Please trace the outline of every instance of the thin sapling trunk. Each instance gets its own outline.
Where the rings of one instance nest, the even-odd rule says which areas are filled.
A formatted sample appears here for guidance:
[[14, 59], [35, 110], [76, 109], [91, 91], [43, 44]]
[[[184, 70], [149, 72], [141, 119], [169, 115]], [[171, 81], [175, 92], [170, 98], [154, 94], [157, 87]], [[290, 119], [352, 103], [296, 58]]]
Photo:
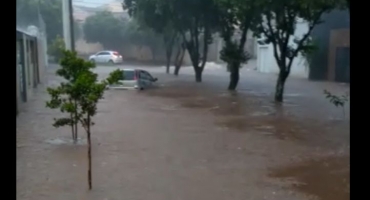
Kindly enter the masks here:
[[91, 124], [90, 119], [90, 115], [88, 115], [87, 118], [87, 126], [86, 124], [87, 132], [88, 148], [88, 182], [89, 190], [93, 189], [92, 188], [92, 162], [91, 141], [91, 133], [90, 128]]
[[71, 125], [71, 130], [73, 143], [76, 143], [75, 138], [75, 130], [74, 125], [75, 127], [73, 119], [73, 113], [70, 113]]
[[73, 117], [74, 121], [74, 131], [75, 137], [74, 139], [76, 143], [78, 140], [78, 113], [77, 108], [78, 104], [77, 106], [77, 102], [75, 99], [74, 103], [75, 105], [75, 109], [76, 109], [74, 113], [74, 119]]

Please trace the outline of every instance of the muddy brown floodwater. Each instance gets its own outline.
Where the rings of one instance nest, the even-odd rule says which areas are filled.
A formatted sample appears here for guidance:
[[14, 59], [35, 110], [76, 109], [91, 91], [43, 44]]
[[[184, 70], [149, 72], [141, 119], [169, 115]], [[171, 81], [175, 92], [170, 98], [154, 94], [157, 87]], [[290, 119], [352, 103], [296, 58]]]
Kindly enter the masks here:
[[295, 178], [297, 182], [293, 184], [294, 188], [309, 195], [314, 195], [318, 197], [322, 200], [346, 200], [350, 199], [350, 190], [349, 161], [349, 157], [330, 157], [328, 158], [323, 158], [316, 160], [310, 160], [291, 166], [284, 168], [274, 170], [274, 172], [270, 176], [284, 179]]
[[77, 145], [72, 144], [69, 127], [56, 129], [51, 126], [53, 118], [64, 116], [58, 112], [45, 108], [45, 102], [48, 98], [45, 92], [45, 87], [57, 84], [60, 80], [49, 74], [47, 84], [38, 88], [17, 119], [17, 199], [22, 200], [132, 200], [188, 200], [238, 200], [242, 199], [255, 200], [306, 200], [310, 199], [333, 200], [349, 200], [349, 121], [332, 120], [322, 113], [331, 114], [332, 110], [313, 97], [309, 99], [292, 96], [287, 103], [278, 106], [271, 102], [271, 96], [263, 90], [253, 90], [256, 86], [241, 92], [226, 92], [222, 89], [211, 86], [215, 83], [197, 84], [179, 79], [175, 81], [167, 80], [166, 76], [160, 77], [165, 85], [152, 90], [136, 91], [108, 90], [99, 104], [97, 114], [93, 119], [96, 124], [92, 130], [93, 191], [87, 191], [87, 160], [86, 137], [81, 127], [79, 134], [80, 139]]
[[[332, 121], [323, 119], [319, 117], [317, 119], [307, 118], [303, 112], [298, 116], [293, 114], [295, 105], [287, 103], [282, 105], [277, 105], [269, 101], [267, 95], [256, 95], [252, 92], [249, 94], [234, 92], [217, 91], [197, 86], [192, 83], [182, 83], [165, 89], [151, 91], [146, 94], [175, 99], [181, 102], [182, 106], [193, 109], [207, 110], [220, 117], [216, 125], [229, 129], [233, 129], [241, 133], [253, 132], [257, 131], [267, 136], [274, 136], [279, 139], [292, 141], [318, 148], [334, 148], [348, 144], [349, 124], [345, 121]], [[291, 164], [270, 169], [269, 176], [285, 180], [296, 180], [289, 186], [314, 198], [318, 198], [322, 200], [349, 200], [349, 155], [345, 153], [346, 155], [333, 155], [323, 158], [319, 156], [314, 159], [310, 158]], [[311, 105], [306, 105], [308, 109], [312, 108], [316, 110], [319, 106]]]

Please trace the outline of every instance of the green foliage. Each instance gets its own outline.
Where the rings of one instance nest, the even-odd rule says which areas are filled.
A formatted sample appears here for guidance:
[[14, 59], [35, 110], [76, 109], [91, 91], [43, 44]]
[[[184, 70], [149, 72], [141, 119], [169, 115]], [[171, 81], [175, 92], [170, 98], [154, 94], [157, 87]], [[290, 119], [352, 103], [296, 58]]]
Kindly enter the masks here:
[[237, 42], [227, 42], [222, 49], [220, 53], [220, 58], [227, 63], [243, 63], [247, 61], [251, 57], [247, 52], [242, 49], [239, 49], [239, 46]]
[[110, 73], [108, 77], [105, 81], [106, 81], [106, 84], [111, 85], [117, 83], [118, 80], [124, 79], [124, 72], [125, 71], [121, 70], [118, 69]]
[[163, 44], [161, 41], [160, 35], [144, 24], [140, 24], [136, 19], [133, 19], [128, 22], [124, 22], [123, 39], [123, 43], [126, 44], [130, 44], [140, 46], [147, 46], [153, 50], [157, 50], [161, 49], [162, 46], [163, 48]]
[[61, 68], [56, 71], [57, 75], [65, 79], [66, 81], [61, 83], [58, 87], [52, 88], [47, 88], [47, 91], [51, 98], [51, 100], [46, 102], [46, 107], [53, 109], [58, 109], [63, 113], [71, 114], [69, 118], [63, 117], [65, 118], [55, 119], [54, 126], [57, 127], [76, 124], [80, 121], [85, 122], [82, 117], [85, 115], [94, 116], [97, 102], [102, 96], [105, 88], [108, 83], [113, 83], [117, 82], [122, 74], [120, 70], [113, 71], [107, 79], [99, 83], [97, 81], [97, 75], [91, 71], [95, 67], [94, 63], [90, 62], [78, 57], [76, 53], [68, 50], [63, 50], [63, 56], [60, 62]]
[[48, 49], [48, 54], [54, 57], [54, 60], [57, 62], [59, 62], [63, 55], [63, 52], [65, 48], [65, 43], [62, 37], [58, 35], [56, 37], [49, 46]]
[[[340, 7], [343, 2], [342, 1], [328, 0], [284, 0], [280, 1], [266, 0], [260, 0], [263, 6], [261, 10], [261, 19], [259, 23], [254, 26], [254, 33], [259, 36], [265, 39], [260, 42], [267, 44], [272, 43], [274, 50], [274, 55], [278, 65], [281, 70], [286, 72], [289, 76], [291, 66], [294, 59], [300, 52], [310, 52], [315, 48], [309, 40], [309, 37], [314, 27], [318, 24], [322, 23], [321, 18], [322, 14], [333, 10]], [[308, 23], [308, 30], [300, 36], [295, 35], [299, 20], [302, 20]], [[293, 40], [293, 44], [289, 41]]]
[[[123, 9], [128, 11], [129, 15], [139, 22], [137, 23], [146, 26], [153, 30], [157, 33], [164, 33], [167, 28], [173, 28], [171, 23], [172, 23], [171, 17], [175, 14], [173, 13], [170, 7], [171, 4], [164, 4], [160, 1], [154, 0], [123, 0]], [[169, 0], [163, 0], [164, 2]]]
[[304, 61], [307, 67], [310, 67], [310, 65], [312, 58], [313, 54], [317, 51], [318, 51], [318, 44], [309, 37], [305, 43], [306, 48], [301, 51], [300, 54], [304, 57], [305, 61]]
[[[326, 13], [343, 6], [344, 0], [283, 0], [279, 1], [269, 0], [258, 0], [261, 15], [257, 23], [253, 24], [252, 29], [255, 35], [261, 38], [260, 44], [272, 44], [274, 57], [280, 70], [275, 95], [275, 101], [279, 102], [283, 102], [283, 94], [285, 82], [290, 73], [294, 59], [300, 54], [306, 54], [306, 55], [315, 50], [315, 47], [309, 38], [312, 31], [315, 26], [322, 23], [321, 18], [322, 14]], [[306, 31], [297, 36], [296, 28], [307, 24], [307, 31]]]
[[328, 99], [330, 103], [332, 103], [334, 106], [339, 107], [344, 107], [345, 103], [348, 102], [349, 99], [348, 98], [349, 95], [347, 94], [338, 96], [333, 94], [326, 90], [324, 90], [324, 94], [326, 95], [326, 99]]
[[326, 90], [324, 90], [324, 94], [326, 95], [326, 99], [328, 99], [330, 103], [337, 107], [341, 107], [342, 109], [343, 115], [344, 120], [345, 118], [345, 107], [344, 107], [347, 101], [348, 103], [349, 99], [349, 94], [347, 93], [344, 95], [338, 96], [333, 94]]
[[201, 0], [203, 1], [195, 0], [124, 0], [124, 8], [128, 9], [130, 14], [137, 17], [139, 20], [143, 21], [157, 32], [165, 33], [165, 31], [179, 33], [187, 48], [196, 74], [196, 81], [201, 82], [201, 74], [207, 60], [208, 46], [212, 41], [212, 34], [216, 31], [217, 23], [217, 7], [214, 0]]
[[[230, 81], [229, 90], [235, 90], [239, 79], [239, 69], [242, 65], [240, 64], [247, 62], [251, 57], [249, 53], [244, 50], [245, 44], [247, 40], [247, 34], [252, 25], [256, 23], [260, 19], [259, 14], [260, 16], [260, 5], [258, 4], [259, 0], [216, 0], [219, 9], [218, 13], [219, 17], [219, 28], [220, 32], [225, 44], [222, 49], [220, 53], [220, 58], [227, 63], [227, 68], [230, 73]], [[240, 37], [234, 37], [238, 35]]]
[[[127, 10], [131, 17], [135, 19], [142, 29], [147, 30], [146, 33], [150, 32], [150, 31], [163, 38], [163, 43], [166, 49], [167, 65], [167, 73], [169, 73], [169, 66], [172, 54], [173, 47], [178, 40], [179, 42], [178, 31], [175, 27], [171, 18], [173, 17], [174, 13], [170, 6], [172, 4], [163, 4], [158, 1], [148, 0], [124, 0], [123, 5], [123, 9]], [[158, 9], [152, 9], [156, 7]]]
[[53, 109], [57, 109], [59, 108], [62, 113], [69, 113], [69, 117], [63, 117], [58, 119], [54, 119], [55, 121], [53, 125], [56, 127], [67, 126], [65, 125], [72, 126], [72, 135], [75, 142], [78, 136], [73, 134], [74, 129], [73, 126], [77, 128], [77, 123], [80, 122], [87, 133], [88, 147], [88, 177], [89, 189], [92, 190], [91, 159], [91, 126], [94, 124], [91, 119], [97, 112], [97, 104], [99, 100], [103, 98], [104, 92], [108, 83], [113, 83], [118, 82], [119, 78], [122, 74], [121, 70], [118, 69], [112, 72], [109, 77], [105, 80], [98, 82], [98, 75], [91, 70], [96, 67], [92, 62], [79, 58], [75, 52], [69, 51], [63, 51], [63, 57], [60, 62], [61, 68], [57, 70], [56, 74], [64, 78], [67, 81], [62, 83], [57, 88], [48, 88], [47, 91], [51, 97], [50, 101], [46, 102], [46, 106]]
[[114, 47], [117, 43], [123, 39], [123, 33], [124, 29], [122, 21], [114, 16], [111, 12], [103, 11], [104, 12], [99, 12], [94, 15], [87, 18], [83, 27], [83, 30], [85, 35], [85, 39], [89, 42], [99, 42], [103, 45], [108, 48]]
[[159, 41], [159, 36], [146, 26], [139, 25], [136, 20], [127, 20], [116, 18], [112, 13], [107, 11], [102, 11], [104, 12], [99, 12], [94, 15], [87, 18], [85, 23], [83, 26], [83, 30], [85, 35], [85, 39], [89, 42], [97, 42], [101, 43], [104, 47], [108, 49], [112, 49], [121, 50], [124, 45], [128, 45], [147, 46], [153, 50], [157, 50], [161, 47], [161, 43]]
[[[244, 50], [244, 46], [246, 42], [248, 30], [259, 20], [260, 8], [258, 2], [260, 0], [217, 0], [219, 11], [219, 24], [221, 35], [225, 43], [225, 44], [220, 54], [221, 59], [228, 63], [241, 63], [245, 62], [250, 59], [250, 55]], [[240, 35], [239, 40], [233, 38], [238, 32], [238, 30]]]

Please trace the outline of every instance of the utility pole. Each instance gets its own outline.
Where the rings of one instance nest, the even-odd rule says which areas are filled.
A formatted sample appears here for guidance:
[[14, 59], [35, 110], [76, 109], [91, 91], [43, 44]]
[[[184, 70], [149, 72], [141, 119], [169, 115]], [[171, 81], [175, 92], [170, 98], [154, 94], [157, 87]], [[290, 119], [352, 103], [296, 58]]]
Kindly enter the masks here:
[[73, 15], [73, 9], [72, 0], [62, 0], [62, 9], [63, 29], [63, 35], [66, 49], [69, 50], [75, 50], [74, 46], [74, 40]]
[[74, 29], [74, 25], [73, 8], [73, 0], [69, 0], [69, 13], [70, 27], [71, 43], [71, 50], [74, 51], [75, 51], [75, 40]]

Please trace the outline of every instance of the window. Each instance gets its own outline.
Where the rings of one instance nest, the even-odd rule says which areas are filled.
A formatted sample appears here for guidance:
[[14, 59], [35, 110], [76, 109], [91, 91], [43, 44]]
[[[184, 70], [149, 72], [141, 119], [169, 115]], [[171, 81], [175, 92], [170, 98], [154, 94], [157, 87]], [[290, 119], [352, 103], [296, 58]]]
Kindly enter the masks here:
[[101, 52], [97, 54], [98, 56], [105, 55], [110, 55], [110, 53], [108, 52]]
[[140, 71], [140, 79], [142, 79], [147, 80], [148, 78], [145, 72], [144, 71]]
[[143, 71], [143, 72], [145, 75], [147, 80], [153, 80], [153, 78], [147, 71]]
[[128, 71], [123, 71], [124, 80], [134, 80], [135, 78], [135, 71], [127, 70]]

